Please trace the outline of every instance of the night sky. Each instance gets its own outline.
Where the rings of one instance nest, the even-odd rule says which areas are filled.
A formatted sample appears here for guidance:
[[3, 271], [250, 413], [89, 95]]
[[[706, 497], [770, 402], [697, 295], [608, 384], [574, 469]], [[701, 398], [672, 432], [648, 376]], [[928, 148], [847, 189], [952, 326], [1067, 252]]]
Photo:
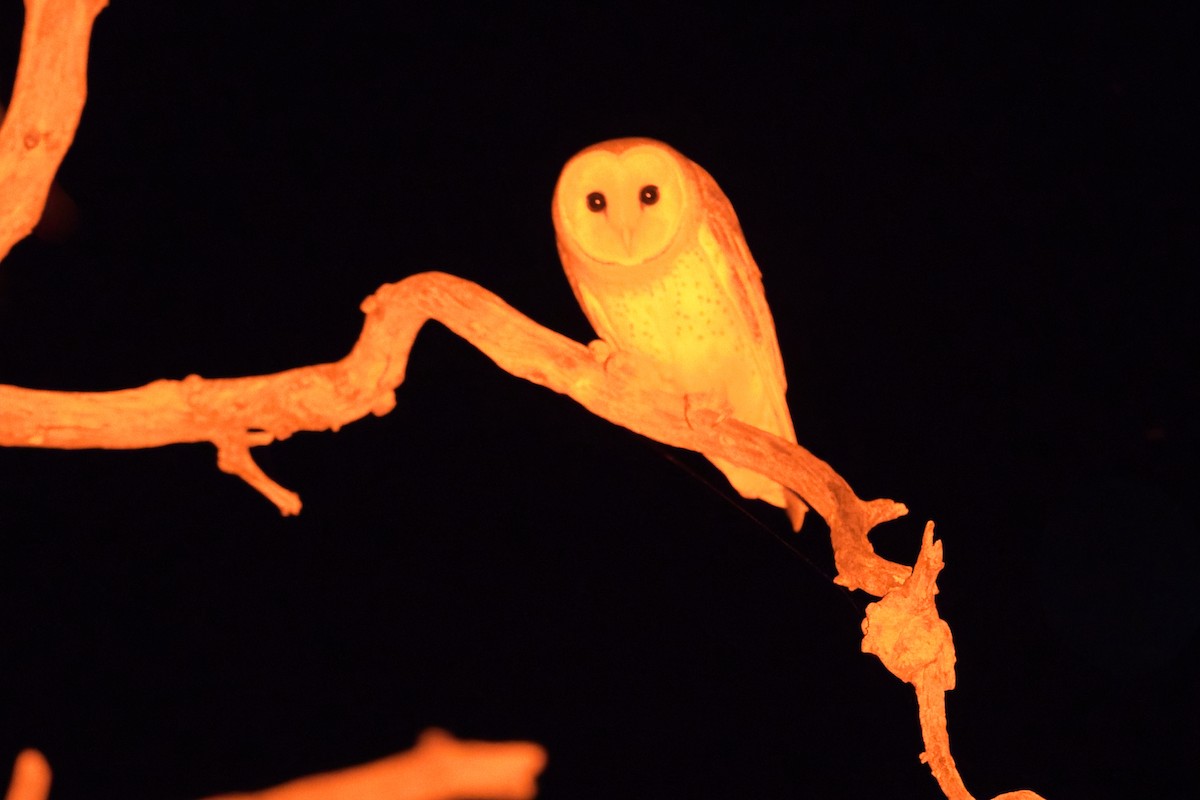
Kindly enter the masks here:
[[[49, 390], [109, 390], [167, 378], [255, 375], [342, 358], [358, 336], [361, 300], [382, 284], [435, 268], [479, 282], [537, 321], [582, 342], [592, 335], [560, 269], [550, 217], [550, 196], [561, 165], [583, 146], [622, 135], [660, 138], [709, 170], [732, 201], [763, 276], [789, 378], [789, 399], [799, 440], [864, 496], [902, 500], [912, 513], [872, 534], [881, 554], [911, 564], [928, 518], [945, 544], [938, 608], [955, 633], [958, 688], [948, 696], [951, 746], [968, 788], [980, 799], [1027, 787], [1050, 799], [1194, 796], [1200, 752], [1200, 603], [1196, 602], [1200, 402], [1194, 135], [1187, 133], [1188, 27], [1161, 14], [865, 11], [685, 11], [565, 2], [533, 13], [446, 4], [429, 13], [394, 3], [114, 2], [95, 24], [88, 104], [58, 180], [79, 206], [79, 228], [66, 242], [26, 241], [0, 266], [0, 382]], [[709, 463], [597, 419], [571, 400], [507, 375], [466, 343], [433, 323], [420, 334], [394, 412], [254, 451], [261, 467], [304, 499], [302, 515], [288, 519], [242, 482], [218, 471], [209, 444], [136, 451], [0, 451], [0, 762], [37, 746], [57, 770], [53, 800], [114, 797], [170, 800], [258, 787], [403, 751], [430, 725], [470, 738], [537, 740], [550, 750], [540, 798], [940, 798], [924, 764], [913, 693], [858, 647], [865, 595], [836, 588], [826, 527], [815, 516], [795, 535], [778, 509], [738, 498]], [[4, 3], [0, 57], [10, 81], [19, 45], [20, 9]]]

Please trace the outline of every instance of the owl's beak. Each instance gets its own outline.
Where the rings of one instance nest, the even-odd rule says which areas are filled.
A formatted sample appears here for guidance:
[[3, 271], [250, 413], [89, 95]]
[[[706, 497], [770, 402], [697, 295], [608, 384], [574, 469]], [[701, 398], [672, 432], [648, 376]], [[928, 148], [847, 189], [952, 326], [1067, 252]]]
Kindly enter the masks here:
[[621, 213], [618, 211], [614, 216], [613, 220], [619, 232], [622, 243], [625, 249], [626, 255], [632, 257], [634, 253], [633, 246], [633, 242], [638, 222], [637, 211], [632, 214], [626, 213]]

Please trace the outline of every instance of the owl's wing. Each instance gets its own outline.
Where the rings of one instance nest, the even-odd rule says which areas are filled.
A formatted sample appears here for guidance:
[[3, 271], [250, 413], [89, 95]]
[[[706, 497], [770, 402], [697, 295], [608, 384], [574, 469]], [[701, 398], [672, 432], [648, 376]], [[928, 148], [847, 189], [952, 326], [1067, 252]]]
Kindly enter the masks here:
[[[580, 264], [573, 269], [565, 269], [568, 282], [580, 306], [599, 339], [603, 340], [612, 345], [617, 344], [613, 341], [614, 329], [603, 306], [591, 292], [587, 290], [583, 284], [578, 278], [578, 272], [583, 268]], [[559, 242], [558, 247], [560, 259], [564, 266], [575, 263], [576, 257]]]
[[[754, 361], [754, 370], [763, 382], [763, 396], [771, 419], [754, 423], [786, 440], [797, 441], [786, 399], [786, 377], [771, 312], [766, 300], [760, 272], [749, 250], [731, 204], [712, 177], [696, 164], [703, 207], [700, 237], [701, 246], [709, 252], [718, 281], [742, 313], [751, 339], [748, 345]], [[792, 490], [780, 487], [783, 493], [772, 498], [753, 489], [763, 478], [752, 471], [714, 460], [741, 493], [746, 489], [763, 499], [785, 507], [794, 531], [800, 531], [808, 505]], [[741, 472], [742, 479], [734, 479]]]
[[[786, 378], [772, 315], [766, 300], [760, 271], [749, 250], [731, 204], [713, 178], [697, 165], [698, 179], [704, 212], [701, 235], [702, 245], [705, 231], [712, 236], [715, 244], [712, 255], [717, 264], [716, 274], [729, 295], [744, 314], [753, 340], [751, 344], [757, 367], [768, 383], [767, 388], [773, 401], [777, 396], [782, 402], [786, 389]], [[782, 413], [791, 429], [791, 420], [784, 403]]]

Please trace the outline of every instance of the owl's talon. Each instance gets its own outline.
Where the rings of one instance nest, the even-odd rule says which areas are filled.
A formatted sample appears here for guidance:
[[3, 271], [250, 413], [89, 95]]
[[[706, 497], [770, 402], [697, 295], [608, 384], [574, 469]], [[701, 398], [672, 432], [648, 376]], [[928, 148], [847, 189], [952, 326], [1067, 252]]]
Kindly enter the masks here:
[[607, 342], [599, 338], [588, 343], [587, 346], [593, 357], [598, 363], [605, 365], [616, 350]]
[[590, 351], [603, 368], [606, 374], [618, 376], [632, 382], [641, 382], [656, 379], [659, 373], [652, 361], [638, 354], [619, 350], [603, 340], [595, 340], [588, 345]]

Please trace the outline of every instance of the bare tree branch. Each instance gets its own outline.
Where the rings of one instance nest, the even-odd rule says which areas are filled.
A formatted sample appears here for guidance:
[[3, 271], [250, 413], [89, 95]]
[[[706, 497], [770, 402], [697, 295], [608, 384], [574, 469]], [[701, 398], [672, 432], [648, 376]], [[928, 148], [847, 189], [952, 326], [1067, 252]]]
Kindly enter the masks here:
[[[548, 760], [543, 747], [531, 742], [495, 742], [459, 740], [443, 730], [432, 729], [424, 732], [413, 749], [369, 763], [296, 779], [275, 787], [251, 792], [214, 796], [207, 800], [330, 800], [334, 798], [356, 798], [360, 800], [382, 800], [402, 797], [408, 800], [532, 800], [536, 795], [536, 779]], [[51, 770], [43, 755], [35, 750], [26, 750], [18, 755], [5, 800], [47, 800], [51, 781]]]
[[86, 96], [86, 68], [92, 23], [108, 0], [26, 0], [24, 29], [19, 62], [11, 102], [0, 128], [0, 259], [5, 258], [13, 245], [29, 234], [40, 220], [54, 176], [74, 138]]

